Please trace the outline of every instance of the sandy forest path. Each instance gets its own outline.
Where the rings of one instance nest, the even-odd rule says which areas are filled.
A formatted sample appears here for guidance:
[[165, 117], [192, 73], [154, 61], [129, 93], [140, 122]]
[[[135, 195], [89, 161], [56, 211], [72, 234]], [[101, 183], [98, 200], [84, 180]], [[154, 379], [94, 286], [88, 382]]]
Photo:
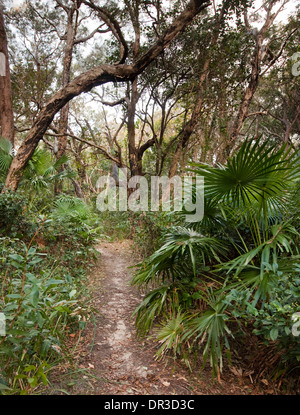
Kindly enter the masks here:
[[91, 278], [95, 281], [100, 279], [100, 289], [96, 296], [94, 306], [99, 312], [96, 318], [96, 327], [92, 352], [88, 354], [88, 364], [95, 376], [91, 389], [83, 393], [98, 395], [187, 395], [210, 394], [248, 394], [254, 392], [238, 382], [237, 378], [230, 373], [226, 380], [220, 384], [212, 381], [209, 369], [190, 375], [186, 367], [172, 361], [155, 361], [155, 353], [157, 349], [157, 343], [152, 340], [141, 341], [137, 339], [132, 314], [141, 301], [142, 296], [137, 289], [129, 284], [133, 271], [127, 268], [135, 264], [130, 240], [122, 242], [102, 243], [96, 249], [101, 253], [100, 264], [95, 270]]

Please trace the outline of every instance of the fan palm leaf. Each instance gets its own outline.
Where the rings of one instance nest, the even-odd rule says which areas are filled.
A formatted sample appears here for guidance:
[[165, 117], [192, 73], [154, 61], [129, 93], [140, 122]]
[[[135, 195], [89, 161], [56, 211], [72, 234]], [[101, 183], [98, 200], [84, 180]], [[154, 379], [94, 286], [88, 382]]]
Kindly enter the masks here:
[[227, 252], [226, 245], [223, 241], [213, 237], [206, 237], [199, 233], [191, 229], [180, 227], [176, 227], [164, 237], [164, 245], [152, 255], [146, 263], [138, 264], [139, 272], [135, 274], [132, 283], [139, 285], [161, 280], [174, 279], [190, 274], [189, 270], [192, 269], [192, 275], [196, 276], [197, 268], [197, 263], [205, 264], [207, 262], [221, 262], [220, 257], [224, 257]]
[[7, 174], [13, 158], [12, 155], [12, 145], [10, 141], [4, 138], [0, 137], [0, 181], [4, 182], [6, 178]]
[[267, 218], [281, 215], [285, 210], [285, 202], [288, 194], [297, 181], [300, 177], [299, 160], [299, 155], [296, 153], [291, 153], [291, 149], [283, 146], [278, 150], [275, 145], [269, 146], [267, 141], [256, 140], [253, 145], [252, 140], [247, 140], [243, 144], [237, 154], [228, 160], [227, 165], [219, 168], [208, 167], [200, 164], [193, 164], [195, 173], [204, 176], [205, 182], [205, 196], [216, 200], [225, 202], [236, 207], [243, 207], [260, 221], [263, 220], [264, 225]]

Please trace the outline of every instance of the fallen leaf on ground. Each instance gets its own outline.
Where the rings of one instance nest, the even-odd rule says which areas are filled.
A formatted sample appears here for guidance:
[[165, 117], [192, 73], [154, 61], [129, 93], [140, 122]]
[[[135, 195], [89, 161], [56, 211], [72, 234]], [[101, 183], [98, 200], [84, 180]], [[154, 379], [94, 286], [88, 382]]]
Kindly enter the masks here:
[[230, 367], [231, 372], [235, 375], [239, 377], [242, 377], [243, 373], [242, 369], [233, 367]]
[[170, 386], [170, 383], [161, 379], [160, 380], [160, 381], [163, 385], [167, 387]]

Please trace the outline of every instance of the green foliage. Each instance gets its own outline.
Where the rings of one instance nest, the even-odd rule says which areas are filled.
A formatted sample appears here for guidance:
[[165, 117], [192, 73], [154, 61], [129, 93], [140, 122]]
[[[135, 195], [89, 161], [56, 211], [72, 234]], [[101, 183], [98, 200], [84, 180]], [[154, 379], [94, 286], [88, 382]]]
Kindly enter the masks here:
[[220, 254], [226, 255], [226, 246], [218, 239], [210, 237], [205, 237], [194, 230], [180, 227], [171, 228], [172, 233], [168, 233], [164, 239], [164, 245], [153, 254], [146, 263], [142, 263], [138, 265], [139, 271], [133, 279], [132, 282], [139, 285], [155, 281], [160, 281], [180, 279], [184, 276], [196, 274], [196, 270], [199, 262], [201, 267], [205, 267], [207, 263], [220, 262]]
[[139, 307], [135, 311], [133, 315], [137, 317], [136, 322], [136, 326], [138, 331], [138, 335], [145, 335], [151, 330], [155, 317], [165, 311], [168, 304], [168, 296], [171, 291], [172, 293], [172, 286], [166, 285], [157, 288], [148, 293]]
[[103, 228], [103, 234], [108, 238], [112, 240], [121, 240], [129, 238], [132, 236], [132, 231], [131, 212], [113, 212], [108, 211], [104, 212], [97, 212], [99, 220], [102, 224]]
[[256, 140], [253, 145], [252, 140], [247, 140], [243, 144], [237, 154], [227, 161], [226, 166], [218, 169], [199, 165], [195, 165], [195, 173], [204, 177], [205, 181], [205, 193], [208, 198], [221, 200], [225, 203], [235, 207], [243, 207], [245, 215], [251, 217], [255, 217], [263, 226], [267, 227], [266, 219], [280, 218], [285, 210], [285, 203], [284, 193], [288, 197], [289, 191], [294, 185], [296, 177], [299, 177], [299, 158], [296, 153], [291, 153], [291, 150], [283, 146], [278, 150], [275, 145], [269, 146], [268, 141]]
[[235, 318], [243, 319], [254, 327], [253, 334], [257, 335], [264, 339], [266, 346], [271, 342], [276, 342], [277, 350], [284, 352], [282, 359], [283, 363], [293, 364], [297, 365], [300, 360], [300, 341], [299, 337], [293, 336], [292, 329], [294, 322], [293, 318], [300, 308], [300, 281], [299, 277], [300, 267], [300, 259], [298, 256], [298, 264], [295, 268], [294, 274], [286, 275], [285, 273], [281, 273], [273, 280], [272, 287], [269, 291], [270, 295], [269, 300], [264, 302], [261, 307], [257, 307], [253, 302], [252, 290], [248, 288], [241, 290], [231, 289], [226, 296], [226, 302]]
[[88, 308], [80, 299], [82, 281], [71, 277], [66, 268], [59, 269], [56, 264], [57, 260], [48, 258], [45, 253], [38, 252], [37, 248], [23, 243], [22, 241], [8, 238], [1, 238], [1, 258], [0, 271], [2, 276], [1, 289], [0, 307], [6, 318], [6, 336], [0, 340], [0, 350], [2, 365], [1, 376], [6, 379], [7, 384], [12, 392], [20, 389], [24, 392], [36, 387], [40, 381], [47, 384], [47, 377], [44, 371], [48, 367], [47, 362], [57, 359], [64, 359], [69, 357], [67, 352], [64, 348], [64, 337], [68, 327], [83, 329]]
[[[202, 222], [182, 227], [172, 227], [163, 239], [163, 245], [147, 259], [138, 265], [132, 283], [139, 286], [152, 288], [136, 311], [136, 326], [140, 335], [146, 335], [154, 325], [161, 325], [162, 329], [154, 329], [155, 336], [162, 344], [157, 354], [162, 355], [171, 348], [174, 354], [181, 354], [186, 361], [187, 351], [202, 350], [204, 363], [209, 360], [215, 376], [222, 370], [224, 347], [229, 353], [230, 347], [229, 337], [234, 336], [236, 327], [254, 327], [254, 332], [267, 342], [274, 341], [279, 349], [289, 350], [280, 361], [288, 368], [299, 359], [299, 340], [291, 334], [292, 315], [299, 310], [299, 234], [298, 229], [299, 205], [293, 202], [299, 198], [299, 155], [284, 147], [278, 148], [260, 140], [254, 142], [247, 140], [226, 166], [216, 168], [195, 164], [194, 172], [205, 177], [205, 212]], [[168, 309], [174, 310], [168, 314]]]
[[187, 325], [183, 340], [192, 340], [194, 342], [199, 342], [200, 345], [204, 343], [203, 352], [204, 366], [209, 356], [211, 368], [212, 367], [214, 375], [218, 375], [219, 369], [222, 371], [223, 365], [223, 351], [224, 343], [228, 351], [230, 348], [227, 335], [232, 333], [226, 323], [229, 318], [228, 314], [226, 314], [226, 306], [222, 300], [215, 298], [213, 291], [209, 294], [213, 299], [207, 302], [209, 308], [202, 313], [196, 314], [192, 316]]
[[157, 352], [157, 357], [162, 358], [165, 353], [171, 350], [173, 350], [174, 357], [175, 356], [183, 351], [181, 349], [183, 344], [182, 339], [182, 334], [184, 330], [183, 325], [185, 321], [186, 317], [179, 309], [174, 315], [169, 318], [165, 324], [161, 327], [157, 329], [156, 333], [156, 338], [161, 345]]
[[[21, 179], [20, 188], [27, 197], [29, 208], [37, 209], [44, 208], [49, 198], [54, 192], [54, 184], [68, 178], [74, 178], [76, 175], [69, 167], [62, 170], [62, 166], [68, 162], [68, 157], [65, 155], [58, 160], [54, 161], [51, 154], [47, 149], [37, 148], [25, 169]], [[1, 191], [3, 186], [10, 166], [13, 159], [11, 142], [1, 137], [0, 138], [0, 179]]]
[[6, 191], [1, 193], [0, 194], [0, 236], [9, 236], [15, 238], [15, 237], [28, 239], [33, 235], [36, 228], [36, 226], [32, 221], [32, 214], [27, 210], [28, 201], [21, 191], [14, 192], [10, 191]]
[[134, 244], [134, 248], [143, 258], [153, 253], [159, 245], [159, 242], [168, 229], [174, 221], [174, 218], [167, 212], [134, 212], [130, 211], [124, 212], [97, 212], [98, 216], [101, 221], [103, 234], [112, 239], [117, 239], [119, 240], [131, 238]]
[[[280, 264], [272, 267], [269, 265], [261, 278], [258, 273], [253, 272], [252, 279], [249, 271], [242, 283], [227, 287], [228, 293], [226, 297], [226, 301], [233, 297], [235, 302], [230, 306], [232, 314], [246, 322], [250, 322], [256, 329], [252, 332], [259, 335], [266, 340], [266, 345], [271, 340], [277, 342], [278, 350], [287, 349], [282, 360], [291, 364], [300, 359], [299, 339], [293, 336], [291, 332], [293, 314], [299, 311], [299, 288], [297, 288], [299, 283], [299, 266], [293, 270], [292, 264], [285, 270], [280, 260]], [[240, 303], [239, 298], [243, 297], [244, 302]], [[263, 300], [258, 303], [258, 299]], [[249, 284], [252, 284], [249, 290]]]
[[6, 320], [6, 336], [0, 338], [0, 357], [1, 361], [0, 378], [0, 394], [27, 394], [41, 384], [46, 386], [51, 368], [60, 362], [72, 361], [72, 352], [64, 345], [70, 331], [82, 332], [92, 309], [85, 298], [88, 294], [85, 282], [88, 271], [96, 257], [93, 245], [96, 237], [99, 233], [98, 218], [82, 200], [62, 195], [53, 202], [53, 207], [46, 206], [47, 216], [41, 217], [28, 210], [28, 200], [19, 192], [7, 192], [0, 194], [1, 228], [0, 247], [0, 309]]
[[11, 163], [13, 158], [11, 154], [12, 152], [12, 147], [11, 142], [1, 137], [0, 138], [0, 183], [4, 183]]
[[132, 212], [131, 218], [133, 230], [132, 235], [134, 246], [139, 253], [143, 258], [152, 254], [155, 250], [159, 248], [159, 244], [163, 237], [168, 231], [169, 227], [174, 223], [174, 219], [173, 215], [167, 212], [152, 212], [134, 213]]
[[76, 247], [77, 243], [84, 245], [89, 245], [99, 237], [99, 233], [102, 228], [99, 224], [99, 218], [83, 200], [69, 195], [61, 194], [54, 200], [52, 209], [49, 215], [49, 219], [48, 234], [49, 238], [57, 240], [61, 243], [68, 244], [69, 247]]
[[[21, 182], [21, 187], [26, 193], [30, 202], [30, 206], [36, 209], [43, 209], [49, 201], [49, 197], [51, 197], [54, 192], [54, 187], [55, 183], [61, 182], [65, 179], [69, 178], [73, 178], [76, 174], [67, 167], [68, 158], [65, 154], [58, 160], [54, 161], [51, 154], [47, 149], [36, 149], [25, 170]], [[64, 166], [65, 164], [65, 168], [61, 168]]]

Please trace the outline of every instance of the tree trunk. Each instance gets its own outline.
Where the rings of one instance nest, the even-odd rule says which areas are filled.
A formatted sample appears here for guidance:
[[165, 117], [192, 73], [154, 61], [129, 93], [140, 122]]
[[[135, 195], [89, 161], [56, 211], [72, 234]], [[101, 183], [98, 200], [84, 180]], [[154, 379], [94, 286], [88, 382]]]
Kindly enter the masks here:
[[[176, 175], [180, 159], [182, 155], [184, 149], [187, 145], [198, 123], [202, 108], [204, 96], [204, 84], [207, 77], [209, 73], [209, 68], [211, 60], [211, 55], [209, 51], [208, 55], [204, 62], [202, 73], [199, 80], [198, 89], [198, 95], [190, 120], [186, 124], [181, 132], [180, 139], [178, 143], [174, 154], [169, 172], [169, 176], [170, 178]], [[215, 47], [217, 43], [219, 36], [221, 27], [224, 17], [226, 9], [228, 6], [228, 2], [224, 1], [220, 14], [217, 18], [217, 22], [216, 27], [213, 33], [210, 44], [211, 48]]]
[[[276, 3], [275, 1], [270, 1], [267, 6], [267, 13], [265, 21], [259, 32], [255, 34], [256, 47], [252, 57], [251, 68], [251, 74], [249, 82], [240, 104], [238, 113], [230, 131], [230, 137], [229, 142], [226, 143], [223, 155], [223, 161], [224, 163], [235, 146], [243, 125], [248, 113], [249, 108], [255, 93], [258, 87], [261, 76], [261, 66], [266, 52], [263, 44], [267, 33], [276, 18], [284, 6], [280, 6], [276, 12], [272, 13], [272, 9]], [[247, 13], [244, 14], [245, 19], [245, 23], [248, 31], [254, 31], [249, 24]], [[273, 66], [277, 59], [273, 59], [269, 67]]]
[[12, 94], [9, 61], [7, 42], [7, 38], [5, 29], [3, 11], [3, 6], [0, 1], [0, 135], [5, 138], [9, 140], [14, 147], [14, 120], [12, 100]]
[[259, 83], [260, 66], [262, 58], [262, 50], [263, 36], [257, 36], [256, 45], [256, 49], [253, 57], [252, 64], [251, 77], [248, 85], [244, 93], [242, 100], [240, 104], [239, 110], [232, 127], [230, 133], [230, 138], [228, 143], [226, 144], [223, 163], [227, 159], [231, 151], [235, 145], [240, 132], [248, 113], [249, 108]]
[[[73, 53], [75, 36], [75, 32], [73, 24], [74, 9], [69, 9], [68, 13], [66, 42], [64, 56], [63, 64], [62, 87], [66, 87], [69, 83], [71, 79], [71, 68]], [[68, 130], [69, 110], [69, 101], [60, 111], [59, 129], [58, 150], [56, 156], [59, 160], [66, 152], [68, 139], [67, 134]], [[62, 192], [62, 182], [56, 182], [55, 185], [55, 194], [58, 194]], [[60, 171], [64, 170], [64, 166], [61, 166]]]
[[174, 21], [154, 45], [132, 65], [118, 64], [112, 65], [104, 64], [94, 68], [78, 76], [65, 87], [58, 91], [39, 113], [34, 123], [27, 136], [20, 147], [16, 156], [13, 160], [5, 184], [6, 188], [16, 190], [22, 175], [23, 171], [34, 152], [37, 146], [53, 120], [54, 116], [72, 99], [82, 93], [90, 91], [94, 87], [110, 82], [125, 82], [134, 79], [137, 75], [141, 74], [150, 63], [154, 61], [171, 42], [176, 37], [183, 31], [186, 26], [192, 22], [195, 17], [202, 10], [209, 6], [210, 2], [206, 0], [191, 0], [184, 11]]
[[128, 137], [128, 147], [130, 170], [131, 176], [140, 175], [142, 174], [142, 160], [139, 160], [138, 154], [139, 154], [136, 144], [135, 121], [136, 105], [138, 100], [137, 81], [137, 77], [132, 83], [130, 100], [129, 98], [128, 103], [127, 125]]
[[[131, 176], [142, 175], [142, 158], [143, 157], [139, 158], [139, 152], [136, 143], [135, 121], [136, 109], [137, 104], [139, 99], [138, 86], [138, 77], [136, 77], [131, 84], [131, 88], [127, 102], [128, 103], [127, 118], [128, 146], [128, 148], [130, 171]], [[125, 0], [125, 3], [128, 8], [134, 30], [135, 35], [135, 39], [133, 45], [133, 59], [134, 63], [137, 60], [140, 49], [140, 39], [141, 35], [140, 31], [139, 14], [139, 3], [133, 4], [129, 0]]]
[[79, 198], [84, 199], [84, 197], [81, 187], [79, 183], [76, 179], [72, 179], [72, 181], [76, 195]]

